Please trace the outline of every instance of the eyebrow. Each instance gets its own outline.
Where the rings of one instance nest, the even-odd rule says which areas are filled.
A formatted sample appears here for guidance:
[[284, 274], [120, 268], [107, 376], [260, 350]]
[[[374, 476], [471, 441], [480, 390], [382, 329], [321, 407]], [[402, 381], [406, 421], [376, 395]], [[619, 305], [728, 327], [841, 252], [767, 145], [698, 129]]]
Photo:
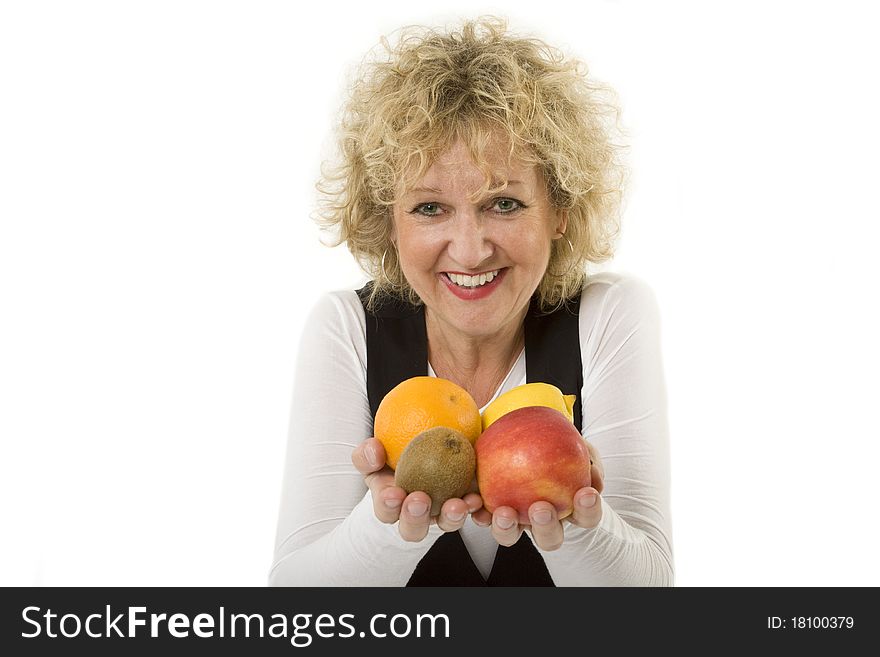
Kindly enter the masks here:
[[[425, 192], [436, 193], [438, 194], [443, 193], [442, 190], [430, 187], [423, 187], [421, 186], [410, 189], [411, 192]], [[522, 186], [524, 183], [518, 180], [508, 180], [506, 187], [518, 186]], [[497, 182], [493, 182], [493, 186], [497, 185]]]

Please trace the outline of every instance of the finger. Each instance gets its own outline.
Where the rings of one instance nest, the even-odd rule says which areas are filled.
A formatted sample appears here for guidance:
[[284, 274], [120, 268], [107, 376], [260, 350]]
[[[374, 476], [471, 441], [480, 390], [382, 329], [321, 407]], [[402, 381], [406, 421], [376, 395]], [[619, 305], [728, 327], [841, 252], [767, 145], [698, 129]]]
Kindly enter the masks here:
[[483, 505], [481, 496], [475, 493], [467, 493], [462, 499], [466, 504], [468, 508], [468, 512], [473, 513], [481, 509]]
[[601, 465], [594, 464], [591, 468], [591, 484], [600, 494], [604, 489], [604, 474]]
[[522, 532], [522, 528], [518, 522], [518, 514], [515, 509], [508, 507], [498, 507], [492, 515], [492, 533], [496, 540], [499, 544], [508, 547], [515, 544], [519, 539]]
[[585, 441], [590, 454], [591, 464], [591, 484], [597, 491], [601, 493], [604, 487], [604, 466], [597, 449], [589, 441]]
[[384, 447], [380, 441], [375, 438], [368, 438], [360, 443], [353, 451], [351, 457], [352, 462], [358, 471], [364, 475], [380, 470], [384, 467], [386, 458]]
[[392, 524], [398, 520], [403, 500], [406, 496], [406, 492], [401, 488], [394, 485], [394, 476], [390, 468], [383, 468], [382, 471], [366, 475], [365, 480], [370, 490], [373, 502], [374, 513], [379, 520], [388, 524]]
[[529, 515], [531, 526], [531, 532], [534, 543], [542, 550], [551, 551], [558, 549], [563, 544], [564, 532], [555, 507], [548, 502], [539, 501], [532, 504], [529, 508]]
[[471, 518], [475, 524], [481, 527], [489, 527], [492, 525], [493, 517], [491, 512], [484, 508], [482, 508], [472, 513]]
[[437, 521], [440, 528], [446, 532], [457, 531], [462, 527], [469, 511], [468, 506], [462, 499], [453, 498], [446, 501], [443, 505]]
[[598, 525], [602, 517], [602, 506], [601, 497], [596, 488], [590, 487], [585, 487], [576, 492], [573, 500], [574, 504], [574, 510], [569, 519], [572, 523], [584, 528], [592, 528]]
[[407, 541], [420, 541], [426, 536], [430, 523], [429, 513], [431, 505], [431, 499], [427, 494], [421, 491], [415, 491], [407, 496], [402, 505], [399, 520], [399, 532], [402, 538]]

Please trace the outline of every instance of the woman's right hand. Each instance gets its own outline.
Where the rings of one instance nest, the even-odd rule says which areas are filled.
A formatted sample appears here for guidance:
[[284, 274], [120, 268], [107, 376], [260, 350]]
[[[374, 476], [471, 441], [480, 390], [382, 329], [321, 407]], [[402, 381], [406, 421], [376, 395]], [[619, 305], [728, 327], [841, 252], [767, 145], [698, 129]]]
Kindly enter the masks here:
[[442, 506], [440, 515], [432, 519], [429, 514], [431, 503], [430, 497], [422, 491], [415, 491], [407, 495], [405, 490], [394, 484], [394, 471], [385, 464], [386, 458], [384, 447], [380, 441], [375, 438], [368, 438], [355, 448], [352, 454], [352, 463], [363, 476], [371, 492], [375, 516], [382, 522], [392, 524], [399, 521], [398, 529], [402, 538], [408, 541], [421, 541], [427, 535], [430, 524], [435, 521], [446, 532], [458, 530], [462, 527], [469, 513], [478, 510], [483, 505], [479, 494], [469, 493], [462, 499], [456, 498], [448, 500]]

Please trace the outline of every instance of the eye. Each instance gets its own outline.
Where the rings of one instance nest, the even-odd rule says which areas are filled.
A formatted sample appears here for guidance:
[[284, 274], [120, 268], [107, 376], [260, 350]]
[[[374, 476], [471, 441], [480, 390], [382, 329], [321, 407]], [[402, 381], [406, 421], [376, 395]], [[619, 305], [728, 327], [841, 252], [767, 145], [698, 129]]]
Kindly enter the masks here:
[[439, 203], [429, 202], [420, 204], [411, 210], [410, 214], [420, 214], [424, 216], [434, 216], [438, 215], [440, 211]]
[[510, 198], [499, 198], [494, 200], [492, 207], [494, 209], [500, 214], [509, 214], [517, 211], [525, 207], [522, 203], [517, 200]]

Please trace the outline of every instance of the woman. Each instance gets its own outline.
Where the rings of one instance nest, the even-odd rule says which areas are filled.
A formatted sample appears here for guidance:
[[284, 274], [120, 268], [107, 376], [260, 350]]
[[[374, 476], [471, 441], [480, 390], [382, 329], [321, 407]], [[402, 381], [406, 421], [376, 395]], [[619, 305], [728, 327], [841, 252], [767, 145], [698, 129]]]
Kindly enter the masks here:
[[[612, 138], [616, 114], [604, 88], [589, 80], [582, 64], [567, 59], [541, 41], [509, 35], [503, 21], [489, 18], [463, 24], [457, 32], [407, 31], [384, 59], [367, 63], [353, 89], [341, 127], [341, 165], [324, 174], [322, 222], [335, 230], [374, 281], [361, 290], [327, 293], [308, 318], [300, 350], [275, 557], [270, 585], [329, 586], [430, 584], [501, 585], [671, 585], [673, 580], [665, 394], [660, 358], [657, 310], [650, 290], [638, 280], [608, 273], [586, 276], [586, 265], [611, 258], [623, 173]], [[516, 510], [502, 507], [489, 514], [476, 491], [444, 503], [439, 518], [429, 519], [429, 496], [396, 488], [381, 443], [371, 436], [377, 397], [413, 372], [446, 378], [468, 390], [481, 409], [502, 393], [529, 380], [548, 380], [567, 368], [577, 396], [577, 421], [591, 450], [593, 485], [575, 493], [573, 516], [560, 521], [552, 504], [540, 500], [529, 509], [529, 525], [518, 524]]]

